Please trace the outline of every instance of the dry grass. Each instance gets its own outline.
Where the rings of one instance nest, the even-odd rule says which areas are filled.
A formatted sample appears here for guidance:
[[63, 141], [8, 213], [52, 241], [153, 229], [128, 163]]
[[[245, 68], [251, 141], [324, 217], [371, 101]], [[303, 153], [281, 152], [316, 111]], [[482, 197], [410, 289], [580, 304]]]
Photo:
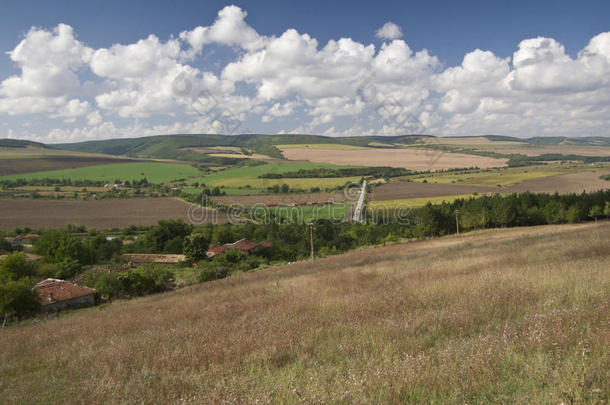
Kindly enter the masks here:
[[5, 403], [378, 403], [607, 403], [610, 397], [610, 222], [594, 224], [494, 230], [440, 239], [357, 251], [349, 254], [252, 273], [173, 292], [82, 311], [37, 324], [11, 328], [0, 333], [0, 396]]

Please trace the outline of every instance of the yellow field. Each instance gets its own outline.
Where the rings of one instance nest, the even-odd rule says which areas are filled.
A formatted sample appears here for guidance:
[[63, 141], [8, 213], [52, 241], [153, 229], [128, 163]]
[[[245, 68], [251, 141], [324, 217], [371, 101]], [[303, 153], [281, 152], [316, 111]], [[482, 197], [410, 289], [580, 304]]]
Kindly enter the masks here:
[[369, 149], [367, 148], [358, 146], [338, 144], [284, 144], [280, 145], [274, 145], [281, 150], [285, 149], [306, 148], [312, 149], [333, 150], [356, 150]]

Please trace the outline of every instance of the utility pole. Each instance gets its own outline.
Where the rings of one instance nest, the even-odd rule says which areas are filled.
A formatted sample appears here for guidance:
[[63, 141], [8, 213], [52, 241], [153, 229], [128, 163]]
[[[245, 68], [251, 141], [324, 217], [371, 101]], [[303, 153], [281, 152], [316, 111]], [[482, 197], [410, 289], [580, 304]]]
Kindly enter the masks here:
[[311, 258], [312, 263], [314, 260], [314, 251], [313, 232], [313, 222], [309, 222], [308, 224], [309, 226], [310, 240]]
[[456, 223], [456, 229], [458, 236], [460, 232], [459, 231], [459, 219], [458, 221], [459, 210], [456, 209], [455, 211]]

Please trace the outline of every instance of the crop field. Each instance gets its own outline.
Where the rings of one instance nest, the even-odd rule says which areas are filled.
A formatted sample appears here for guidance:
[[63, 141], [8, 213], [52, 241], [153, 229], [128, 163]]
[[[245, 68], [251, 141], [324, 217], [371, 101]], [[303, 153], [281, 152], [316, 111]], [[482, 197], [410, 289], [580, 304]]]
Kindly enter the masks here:
[[165, 183], [169, 183], [177, 179], [193, 177], [202, 175], [198, 169], [187, 164], [180, 164], [149, 162], [141, 163], [125, 163], [91, 166], [73, 169], [57, 170], [22, 174], [0, 177], [0, 180], [23, 178], [23, 179], [58, 178], [56, 179], [68, 178], [75, 180], [82, 180], [103, 181], [111, 183], [116, 180], [127, 181], [139, 180], [145, 177], [154, 184]]
[[3, 403], [258, 403], [546, 403], [609, 403], [610, 392], [610, 222], [584, 224], [489, 230], [437, 239], [386, 246], [244, 274], [175, 291], [73, 312], [47, 321], [8, 328], [0, 333], [0, 375]]
[[287, 148], [282, 151], [285, 158], [289, 160], [294, 160], [345, 165], [357, 163], [366, 166], [381, 166], [400, 167], [420, 171], [475, 167], [483, 168], [496, 167], [502, 167], [506, 165], [506, 159], [502, 159], [458, 153], [448, 153], [430, 149], [410, 148], [385, 149], [381, 148], [368, 148], [356, 150], [299, 148]]
[[381, 209], [388, 209], [403, 208], [403, 209], [424, 207], [429, 202], [433, 204], [439, 204], [445, 202], [450, 203], [457, 199], [466, 199], [476, 197], [476, 195], [470, 194], [460, 194], [458, 195], [448, 195], [429, 197], [409, 198], [390, 200], [377, 200], [371, 201], [367, 204], [367, 208], [372, 210]]
[[[504, 168], [481, 171], [449, 172], [428, 174], [409, 176], [410, 180], [416, 182], [440, 183], [445, 184], [452, 183], [476, 186], [495, 186], [499, 185], [506, 186], [519, 183], [523, 181], [582, 171], [592, 171], [597, 169], [581, 164], [549, 164], [547, 165], [531, 166], [512, 168]], [[598, 171], [603, 166], [597, 168]]]
[[526, 191], [552, 193], [557, 192], [561, 194], [573, 193], [590, 192], [607, 189], [610, 189], [610, 181], [604, 180], [599, 177], [610, 173], [610, 168], [602, 170], [562, 174], [549, 177], [529, 180], [508, 187], [503, 190], [505, 192], [522, 192]]
[[25, 147], [0, 147], [0, 176], [22, 173], [26, 173], [53, 170], [66, 169], [89, 166], [115, 163], [136, 162], [137, 160], [107, 155], [73, 152], [33, 146]]
[[343, 202], [347, 199], [345, 195], [342, 191], [336, 191], [332, 192], [294, 193], [246, 195], [230, 195], [209, 197], [213, 201], [223, 205], [240, 204], [246, 206], [250, 206], [258, 204], [278, 204], [287, 205], [304, 202], [325, 202], [330, 201], [339, 202]]
[[[253, 188], [265, 189], [274, 185], [288, 184], [290, 187], [298, 189], [308, 189], [312, 187], [328, 188], [332, 188], [343, 185], [347, 182], [354, 181], [358, 181], [359, 177], [331, 178], [286, 178], [276, 179], [258, 178], [258, 176], [268, 173], [284, 173], [304, 169], [327, 168], [336, 168], [347, 167], [321, 163], [297, 162], [271, 162], [263, 165], [248, 167], [242, 167], [230, 169], [215, 173], [198, 179], [201, 182], [209, 186], [218, 186], [223, 185], [228, 188], [235, 188], [244, 187], [249, 185]], [[360, 166], [346, 166], [349, 167], [362, 167]]]
[[[154, 225], [161, 219], [182, 219], [188, 221], [188, 212], [190, 205], [177, 199], [167, 198], [131, 198], [127, 199], [89, 201], [68, 201], [64, 200], [0, 199], [0, 230], [29, 227], [34, 229], [43, 228], [62, 228], [69, 224], [75, 224], [102, 229], [120, 228], [132, 225]], [[226, 222], [226, 216], [220, 212], [214, 211], [205, 216], [206, 221], [217, 222]], [[197, 214], [202, 214], [200, 210]]]
[[568, 155], [572, 154], [584, 156], [610, 156], [610, 147], [606, 146], [557, 145], [535, 145], [527, 142], [509, 141], [495, 141], [482, 137], [451, 137], [449, 138], [422, 138], [422, 142], [429, 144], [462, 147], [479, 151], [495, 152], [505, 154], [521, 154], [529, 156], [539, 156], [545, 154], [563, 154]]
[[275, 145], [278, 149], [282, 150], [287, 149], [302, 149], [304, 148], [318, 150], [322, 149], [323, 150], [363, 150], [368, 148], [353, 145], [341, 144], [324, 143], [322, 144], [287, 144]]
[[475, 193], [484, 194], [488, 192], [498, 192], [497, 187], [490, 187], [474, 186], [458, 184], [432, 183], [406, 182], [404, 181], [396, 181], [371, 188], [367, 198], [370, 200], [390, 200], [420, 198], [427, 198], [451, 195], [460, 194], [471, 194]]
[[288, 223], [295, 223], [302, 224], [307, 223], [313, 220], [324, 219], [331, 220], [335, 222], [340, 222], [346, 219], [346, 218], [350, 212], [351, 204], [349, 203], [341, 203], [336, 204], [317, 206], [299, 206], [293, 207], [289, 206], [279, 207], [274, 207], [267, 209], [272, 213], [278, 217], [285, 219]]

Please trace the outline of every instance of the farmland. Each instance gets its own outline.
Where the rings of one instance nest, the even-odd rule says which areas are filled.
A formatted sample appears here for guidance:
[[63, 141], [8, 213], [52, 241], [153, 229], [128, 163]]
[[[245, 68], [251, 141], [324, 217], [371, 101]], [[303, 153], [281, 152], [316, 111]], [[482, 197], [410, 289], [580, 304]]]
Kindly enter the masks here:
[[65, 169], [81, 167], [114, 163], [135, 162], [135, 160], [120, 157], [105, 155], [58, 150], [39, 146], [28, 145], [21, 147], [12, 147], [0, 146], [0, 176], [41, 171]]
[[177, 179], [191, 177], [200, 175], [199, 170], [187, 164], [177, 164], [150, 162], [144, 163], [127, 163], [100, 165], [73, 169], [46, 171], [0, 177], [5, 180], [22, 178], [23, 179], [39, 179], [44, 178], [81, 180], [102, 181], [111, 183], [116, 180], [127, 181], [139, 180], [146, 178], [153, 183], [168, 183]]
[[[188, 211], [189, 205], [179, 200], [170, 198], [150, 198], [144, 199], [134, 198], [130, 199], [89, 201], [25, 200], [12, 200], [0, 199], [0, 230], [29, 227], [34, 229], [43, 228], [62, 228], [69, 224], [76, 224], [103, 229], [107, 229], [123, 227], [130, 225], [152, 225], [161, 219], [170, 219], [179, 218], [188, 222]], [[210, 213], [209, 220], [223, 222], [227, 219], [225, 215], [215, 211]]]
[[[308, 189], [312, 187], [331, 188], [342, 186], [347, 182], [360, 180], [356, 177], [334, 178], [297, 178], [293, 179], [287, 178], [278, 179], [258, 178], [258, 176], [269, 173], [279, 173], [296, 171], [302, 169], [329, 168], [338, 168], [343, 166], [320, 163], [298, 162], [271, 162], [266, 164], [257, 166], [234, 168], [222, 171], [200, 178], [199, 181], [211, 186], [218, 186], [223, 185], [229, 188], [245, 187], [260, 188], [264, 189], [277, 184], [288, 184], [291, 188], [300, 189]], [[360, 167], [358, 166], [348, 166], [351, 167]]]
[[286, 148], [281, 151], [287, 160], [304, 160], [313, 162], [338, 164], [347, 165], [355, 162], [367, 166], [381, 166], [400, 167], [412, 170], [437, 170], [455, 168], [464, 168], [475, 167], [484, 168], [505, 166], [507, 159], [502, 159], [457, 153], [448, 153], [430, 149], [408, 148], [387, 149], [381, 148], [367, 148], [355, 150], [349, 149], [322, 149], [300, 148]]
[[476, 197], [472, 194], [459, 194], [457, 195], [446, 195], [430, 197], [408, 198], [389, 200], [374, 200], [369, 202], [367, 206], [370, 210], [385, 209], [389, 209], [389, 210], [398, 208], [403, 209], [417, 208], [425, 206], [427, 203], [438, 204], [445, 202], [451, 203], [457, 199], [466, 199]]
[[356, 251], [345, 254], [244, 274], [190, 288], [129, 301], [119, 301], [36, 324], [10, 328], [0, 333], [0, 373], [4, 403], [85, 402], [100, 403], [180, 402], [191, 403], [248, 402], [289, 403], [607, 403], [610, 398], [610, 336], [607, 331], [610, 311], [609, 222], [584, 224], [489, 230], [462, 235]]

